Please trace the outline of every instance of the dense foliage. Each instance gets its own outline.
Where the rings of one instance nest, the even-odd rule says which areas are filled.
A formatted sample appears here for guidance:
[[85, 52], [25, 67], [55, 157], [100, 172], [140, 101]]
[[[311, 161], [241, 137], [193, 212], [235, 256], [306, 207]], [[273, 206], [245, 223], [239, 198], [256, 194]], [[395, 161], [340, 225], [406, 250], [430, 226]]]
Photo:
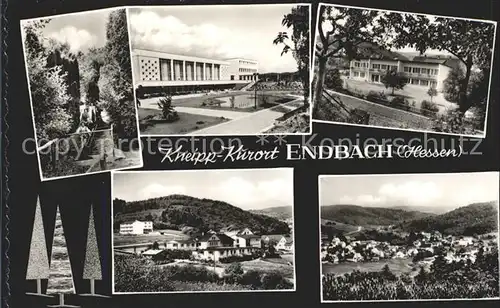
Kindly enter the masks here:
[[440, 299], [463, 298], [478, 298], [499, 297], [498, 252], [486, 255], [479, 255], [475, 263], [456, 262], [448, 263], [438, 259], [432, 265], [429, 272], [422, 267], [417, 275], [413, 277], [407, 274], [397, 276], [391, 273], [387, 265], [379, 272], [365, 272], [355, 271], [351, 273], [342, 275], [328, 274], [323, 277], [323, 300], [383, 300], [406, 299]]
[[194, 227], [201, 231], [205, 232], [211, 229], [218, 230], [223, 227], [230, 226], [237, 228], [249, 228], [254, 232], [258, 232], [262, 234], [288, 234], [290, 230], [287, 224], [276, 219], [268, 216], [254, 214], [231, 205], [225, 202], [221, 201], [206, 199], [200, 199], [183, 195], [172, 195], [164, 197], [149, 199], [140, 201], [130, 202], [125, 202], [116, 198], [113, 203], [113, 210], [115, 217], [116, 228], [120, 222], [128, 220], [141, 219], [151, 214], [146, 214], [148, 210], [157, 209], [161, 209], [161, 215], [157, 216], [150, 216], [154, 223], [162, 223], [172, 225], [179, 229], [186, 226]]
[[352, 205], [334, 205], [330, 206], [321, 206], [321, 216], [323, 219], [327, 219], [347, 224], [364, 226], [371, 225], [391, 225], [403, 221], [429, 216], [431, 214], [414, 211], [406, 211], [399, 209], [382, 208], [370, 207], [370, 208]]
[[42, 34], [42, 30], [50, 20], [42, 21], [31, 21], [23, 26], [25, 38], [25, 53], [33, 111], [36, 127], [36, 132], [38, 140], [47, 139], [53, 139], [61, 136], [69, 132], [73, 125], [69, 102], [70, 98], [66, 76], [62, 66], [55, 66], [48, 68], [48, 58], [55, 49], [54, 42], [44, 38]]
[[394, 95], [394, 91], [403, 89], [406, 84], [407, 84], [408, 80], [404, 74], [395, 70], [387, 70], [385, 74], [381, 76], [381, 81], [384, 85], [387, 88], [391, 88], [392, 90], [392, 95]]
[[150, 261], [137, 256], [115, 255], [115, 292], [154, 292], [177, 291], [177, 285], [182, 282], [184, 290], [206, 290], [214, 291], [222, 289], [227, 290], [256, 289], [292, 289], [294, 285], [277, 272], [268, 272], [250, 271], [244, 272], [240, 264], [236, 263], [229, 266], [223, 276], [219, 277], [216, 273], [202, 266], [186, 265], [156, 266]]
[[126, 12], [124, 8], [110, 13], [106, 27], [105, 65], [100, 69], [106, 73], [106, 77], [100, 83], [100, 88], [104, 93], [101, 94], [101, 104], [109, 113], [115, 125], [119, 137], [124, 138], [137, 138], [137, 125], [136, 106], [133, 93], [132, 76], [127, 21]]
[[[292, 34], [290, 37], [287, 32], [280, 32], [272, 43], [277, 44], [284, 44], [282, 55], [291, 51], [297, 63], [298, 74], [304, 90], [304, 104], [309, 105], [310, 82], [309, 78], [310, 74], [310, 33], [309, 6], [298, 6], [292, 8], [291, 12], [285, 15], [282, 21], [282, 25], [292, 29]], [[292, 40], [293, 46], [289, 45], [288, 40]]]

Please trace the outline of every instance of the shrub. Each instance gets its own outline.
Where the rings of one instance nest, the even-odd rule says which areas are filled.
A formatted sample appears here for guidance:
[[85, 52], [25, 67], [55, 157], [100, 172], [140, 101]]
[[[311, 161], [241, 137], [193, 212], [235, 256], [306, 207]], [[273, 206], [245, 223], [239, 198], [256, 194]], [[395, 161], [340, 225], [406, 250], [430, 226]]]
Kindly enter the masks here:
[[407, 100], [402, 97], [396, 96], [391, 101], [391, 105], [396, 108], [407, 110], [410, 110], [410, 106]]
[[259, 271], [253, 270], [249, 270], [240, 277], [239, 283], [245, 285], [251, 285], [256, 288], [260, 288], [262, 284], [261, 279], [261, 275], [262, 275]]
[[382, 92], [371, 91], [366, 95], [366, 99], [372, 101], [385, 101], [387, 100], [387, 96]]
[[233, 256], [232, 256], [221, 258], [218, 260], [222, 263], [231, 263], [238, 262], [249, 261], [255, 259], [254, 255], [245, 255], [237, 256], [239, 255], [235, 255]]
[[277, 272], [268, 272], [270, 273], [266, 273], [262, 274], [261, 279], [261, 287], [264, 289], [288, 289], [293, 288], [293, 284], [286, 280], [281, 273]]
[[421, 103], [421, 111], [423, 115], [428, 116], [435, 116], [439, 110], [439, 108], [436, 103], [431, 102], [426, 100], [423, 100]]
[[162, 112], [162, 118], [168, 122], [172, 122], [176, 121], [180, 118], [179, 117], [177, 113], [172, 106], [172, 99], [170, 96], [166, 96], [159, 99], [158, 104]]

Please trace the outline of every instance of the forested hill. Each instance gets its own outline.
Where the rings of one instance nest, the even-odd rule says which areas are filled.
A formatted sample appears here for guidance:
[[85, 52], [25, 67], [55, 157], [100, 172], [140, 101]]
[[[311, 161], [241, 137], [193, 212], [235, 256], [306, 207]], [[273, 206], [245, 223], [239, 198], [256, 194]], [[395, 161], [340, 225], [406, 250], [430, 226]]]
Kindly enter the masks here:
[[414, 220], [399, 224], [397, 227], [402, 230], [415, 232], [424, 231], [431, 231], [436, 230], [445, 234], [458, 235], [466, 235], [481, 234], [498, 231], [498, 205], [497, 201], [490, 201], [492, 202], [476, 203], [458, 208], [444, 214]]
[[415, 211], [407, 211], [399, 209], [372, 207], [365, 207], [353, 205], [332, 205], [330, 206], [321, 206], [321, 218], [327, 220], [339, 222], [345, 224], [356, 226], [393, 225], [405, 221], [431, 216], [432, 214]]
[[289, 228], [287, 224], [269, 216], [254, 214], [248, 211], [246, 211], [222, 201], [195, 198], [190, 196], [182, 195], [171, 195], [163, 197], [131, 202], [127, 202], [116, 198], [113, 202], [114, 228], [119, 228], [119, 224], [125, 221], [142, 220], [149, 220], [153, 221], [155, 229], [176, 229], [181, 230], [187, 227], [192, 227], [199, 231], [216, 230], [227, 227], [233, 227], [237, 229], [241, 229], [247, 227], [254, 232], [258, 232], [262, 234], [282, 234], [289, 233]]
[[293, 218], [293, 207], [291, 206], [281, 206], [279, 207], [272, 207], [256, 210], [250, 210], [251, 213], [256, 214], [263, 215], [275, 218], [281, 220], [285, 220]]

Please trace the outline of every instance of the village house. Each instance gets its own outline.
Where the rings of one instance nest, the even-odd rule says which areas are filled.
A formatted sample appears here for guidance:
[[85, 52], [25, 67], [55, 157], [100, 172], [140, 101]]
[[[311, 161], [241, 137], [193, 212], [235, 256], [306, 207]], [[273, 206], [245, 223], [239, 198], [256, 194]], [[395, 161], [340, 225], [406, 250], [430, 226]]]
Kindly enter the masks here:
[[201, 249], [206, 249], [214, 247], [234, 247], [234, 239], [224, 234], [218, 233], [214, 233], [212, 234], [208, 234], [202, 237], [199, 241], [200, 242], [199, 247]]
[[178, 250], [194, 250], [198, 248], [201, 244], [202, 243], [189, 239], [187, 240], [172, 240], [166, 243], [166, 247], [167, 249]]
[[152, 221], [144, 221], [134, 220], [136, 221], [125, 222], [120, 224], [120, 229], [119, 233], [122, 235], [137, 235], [148, 234], [152, 232], [153, 230], [153, 225]]

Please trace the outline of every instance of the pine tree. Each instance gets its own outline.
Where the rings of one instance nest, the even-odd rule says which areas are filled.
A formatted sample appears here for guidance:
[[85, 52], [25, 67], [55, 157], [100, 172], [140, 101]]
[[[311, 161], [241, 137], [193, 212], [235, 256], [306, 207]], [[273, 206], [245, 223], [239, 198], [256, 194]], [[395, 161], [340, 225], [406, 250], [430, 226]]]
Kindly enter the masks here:
[[95, 294], [94, 285], [94, 280], [102, 280], [102, 273], [101, 264], [98, 245], [95, 228], [93, 210], [93, 206], [91, 205], [90, 211], [86, 249], [86, 255], [84, 267], [83, 278], [90, 280], [91, 286], [91, 294]]
[[35, 210], [34, 222], [33, 227], [27, 271], [26, 280], [37, 280], [37, 295], [41, 295], [41, 279], [49, 279], [49, 263], [46, 242], [45, 237], [45, 233], [39, 197], [37, 197], [37, 202]]
[[64, 305], [64, 294], [74, 294], [75, 292], [74, 284], [70, 260], [67, 248], [66, 241], [61, 217], [59, 207], [57, 207], [56, 217], [56, 221], [54, 229], [54, 234], [50, 266], [50, 273], [47, 290], [47, 294], [59, 294], [60, 301], [59, 305], [53, 307], [68, 307]]

